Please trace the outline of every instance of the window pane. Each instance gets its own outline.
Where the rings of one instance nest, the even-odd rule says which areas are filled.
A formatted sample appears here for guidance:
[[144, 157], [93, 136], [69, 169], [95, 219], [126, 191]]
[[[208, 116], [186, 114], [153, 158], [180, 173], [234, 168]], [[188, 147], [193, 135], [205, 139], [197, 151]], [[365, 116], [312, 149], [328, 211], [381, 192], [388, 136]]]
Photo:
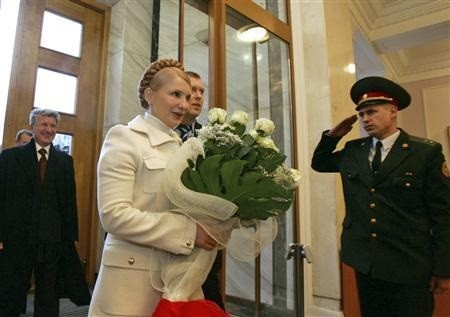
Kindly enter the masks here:
[[50, 49], [63, 53], [77, 57], [80, 57], [81, 48], [82, 24], [47, 11], [44, 14], [43, 25], [41, 39], [41, 46]]
[[[249, 121], [248, 128], [253, 127], [256, 119], [261, 118], [271, 119], [275, 124], [276, 128], [272, 137], [281, 152], [287, 156], [286, 164], [291, 165], [293, 160], [292, 127], [292, 110], [290, 84], [290, 64], [289, 45], [273, 34], [269, 34], [258, 42], [245, 42], [240, 40], [237, 35], [239, 30], [246, 30], [253, 22], [227, 7], [226, 46], [227, 98], [227, 112], [231, 113], [236, 110], [245, 110], [249, 115]], [[292, 207], [287, 213], [279, 218], [278, 234], [271, 247], [267, 247], [261, 254], [261, 297], [263, 316], [271, 316], [278, 312], [284, 316], [291, 316], [293, 312], [293, 261], [286, 261], [284, 257], [287, 245], [294, 240], [293, 232], [294, 222]], [[235, 297], [246, 299], [251, 302], [255, 300], [254, 288], [247, 286], [255, 284], [254, 263], [242, 263], [229, 258], [227, 260], [227, 295], [231, 295], [230, 300]], [[254, 304], [239, 309], [254, 310]], [[238, 309], [229, 313], [238, 313]]]
[[57, 133], [52, 143], [55, 148], [67, 154], [72, 155], [72, 135], [67, 134], [63, 134]]
[[253, 0], [253, 2], [264, 8], [266, 10], [279, 19], [284, 22], [287, 23], [286, 5], [286, 0]]
[[71, 114], [75, 113], [77, 82], [77, 77], [53, 71], [47, 70], [42, 68], [38, 68], [34, 103], [34, 107], [41, 108], [47, 108], [55, 110], [59, 112], [69, 113]]
[[184, 66], [185, 70], [193, 71], [199, 74], [205, 85], [205, 100], [202, 112], [197, 119], [200, 123], [206, 123], [209, 102], [208, 99], [208, 76], [209, 70], [208, 66], [209, 52], [208, 42], [209, 26], [209, 18], [207, 14], [208, 5], [206, 0], [187, 0], [184, 7], [185, 11], [184, 24]]

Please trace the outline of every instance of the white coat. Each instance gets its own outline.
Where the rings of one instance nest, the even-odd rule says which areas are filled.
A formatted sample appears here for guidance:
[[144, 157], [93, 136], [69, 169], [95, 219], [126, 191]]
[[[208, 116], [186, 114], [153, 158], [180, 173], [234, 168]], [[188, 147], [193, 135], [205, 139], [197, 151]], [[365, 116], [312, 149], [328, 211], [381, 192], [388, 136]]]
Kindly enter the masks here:
[[145, 112], [145, 116], [138, 116], [126, 125], [117, 125], [110, 129], [105, 138], [98, 165], [98, 206], [101, 223], [108, 234], [105, 242], [100, 270], [94, 290], [89, 312], [89, 316], [151, 316], [160, 298], [161, 293], [153, 287], [150, 281], [151, 263], [157, 260], [158, 250], [164, 250], [176, 254], [186, 255], [193, 251], [196, 233], [196, 224], [185, 215], [168, 212], [160, 212], [169, 209], [170, 203], [161, 192], [161, 175], [170, 157], [181, 146], [181, 141], [175, 132], [154, 116]]

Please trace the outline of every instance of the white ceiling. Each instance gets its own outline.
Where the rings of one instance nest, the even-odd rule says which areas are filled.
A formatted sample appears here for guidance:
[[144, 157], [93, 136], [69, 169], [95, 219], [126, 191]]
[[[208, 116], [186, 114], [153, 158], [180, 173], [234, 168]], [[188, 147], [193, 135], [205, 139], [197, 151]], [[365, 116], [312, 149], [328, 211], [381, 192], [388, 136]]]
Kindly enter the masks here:
[[413, 81], [443, 76], [450, 76], [450, 1], [436, 0], [376, 0], [372, 1], [351, 1], [351, 9], [356, 29], [362, 32], [363, 36], [386, 67], [389, 74], [401, 82]]

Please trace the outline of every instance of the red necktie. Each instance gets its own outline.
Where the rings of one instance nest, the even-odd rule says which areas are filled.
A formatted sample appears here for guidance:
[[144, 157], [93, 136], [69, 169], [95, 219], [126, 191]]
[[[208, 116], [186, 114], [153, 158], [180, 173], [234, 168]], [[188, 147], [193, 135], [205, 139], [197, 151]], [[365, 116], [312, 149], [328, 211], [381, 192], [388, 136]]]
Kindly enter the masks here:
[[41, 157], [39, 161], [40, 179], [43, 184], [45, 172], [47, 161], [46, 155], [47, 151], [43, 148], [42, 148], [38, 151], [41, 155]]

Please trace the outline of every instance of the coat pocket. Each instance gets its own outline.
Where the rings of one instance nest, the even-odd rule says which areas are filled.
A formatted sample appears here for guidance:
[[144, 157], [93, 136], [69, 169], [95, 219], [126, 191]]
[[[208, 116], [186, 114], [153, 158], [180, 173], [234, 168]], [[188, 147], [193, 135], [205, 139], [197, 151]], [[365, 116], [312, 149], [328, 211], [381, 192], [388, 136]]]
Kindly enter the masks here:
[[95, 287], [94, 296], [93, 315], [100, 316], [104, 315], [123, 316], [150, 316], [154, 306], [159, 297], [158, 293], [152, 288], [149, 276], [149, 260], [148, 251], [140, 247], [128, 244], [110, 244], [105, 246], [102, 261], [102, 269]]
[[161, 186], [162, 175], [167, 164], [167, 161], [161, 158], [157, 157], [148, 157], [143, 159], [144, 169], [144, 186], [143, 191], [146, 193], [155, 193], [160, 192]]
[[393, 188], [391, 192], [393, 202], [394, 201], [398, 201], [399, 205], [404, 206], [412, 210], [418, 211], [422, 210], [423, 204], [423, 181], [414, 177], [394, 177], [392, 182]]

